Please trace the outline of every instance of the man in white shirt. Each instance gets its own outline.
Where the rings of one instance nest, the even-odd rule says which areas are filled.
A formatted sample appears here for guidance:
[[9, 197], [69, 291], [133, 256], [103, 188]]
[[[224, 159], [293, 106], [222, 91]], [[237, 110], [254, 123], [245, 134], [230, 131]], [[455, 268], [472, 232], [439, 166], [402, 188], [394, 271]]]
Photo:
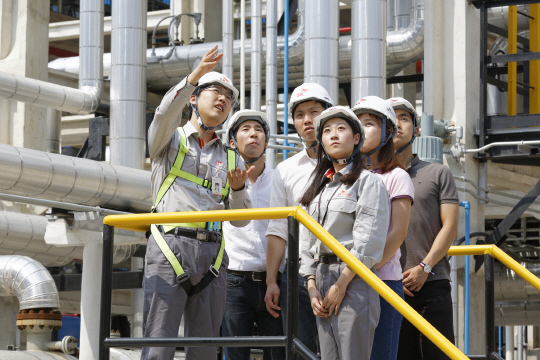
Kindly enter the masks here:
[[[303, 151], [278, 165], [273, 175], [270, 207], [277, 207], [298, 206], [307, 186], [309, 178], [317, 163], [317, 144], [315, 130], [315, 118], [328, 108], [334, 105], [328, 93], [322, 86], [314, 83], [304, 83], [293, 91], [289, 104], [289, 115], [293, 118], [295, 127], [305, 146]], [[283, 323], [286, 317], [286, 293], [287, 283], [286, 272], [280, 277], [278, 270], [284, 263], [284, 255], [287, 239], [287, 219], [270, 220], [266, 234], [267, 240], [267, 275], [266, 279], [267, 289], [265, 299], [267, 311], [276, 318], [280, 316], [280, 310]], [[317, 349], [316, 343], [317, 333], [315, 316], [312, 309], [308, 292], [304, 285], [306, 278], [299, 277], [299, 312], [298, 337], [312, 352], [316, 353]], [[300, 238], [307, 236], [307, 229], [300, 224]]]
[[[257, 220], [251, 222], [243, 228], [236, 228], [228, 222], [224, 222], [225, 249], [229, 257], [229, 266], [227, 272], [227, 289], [224, 318], [222, 324], [222, 336], [249, 336], [253, 335], [255, 323], [260, 336], [283, 336], [283, 329], [281, 320], [270, 315], [266, 310], [264, 299], [266, 292], [266, 239], [265, 235], [269, 220]], [[236, 113], [230, 120], [225, 139], [233, 149], [237, 150], [247, 166], [254, 166], [254, 170], [250, 175], [246, 184], [246, 192], [251, 197], [253, 208], [264, 208], [270, 205], [270, 194], [273, 169], [267, 167], [262, 157], [268, 144], [270, 131], [265, 114], [259, 111], [243, 110]], [[250, 360], [250, 349], [245, 347], [227, 347], [225, 351], [225, 359], [230, 360]], [[266, 348], [264, 350], [264, 359], [279, 360], [285, 359], [285, 349], [281, 347]]]

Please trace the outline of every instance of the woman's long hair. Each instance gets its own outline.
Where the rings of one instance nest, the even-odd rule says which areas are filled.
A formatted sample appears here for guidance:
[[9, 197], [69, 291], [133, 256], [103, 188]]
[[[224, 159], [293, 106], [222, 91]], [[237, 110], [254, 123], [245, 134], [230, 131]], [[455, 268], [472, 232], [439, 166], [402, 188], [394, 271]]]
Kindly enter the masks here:
[[[387, 142], [379, 151], [377, 156], [378, 168], [383, 174], [391, 171], [397, 167], [402, 167], [398, 161], [395, 153], [393, 141], [391, 137]], [[386, 119], [386, 139], [390, 134], [392, 127], [390, 121]], [[379, 121], [382, 126], [382, 119], [378, 116], [371, 114], [367, 114], [375, 121]]]
[[[322, 191], [324, 187], [330, 180], [324, 175], [329, 169], [333, 168], [333, 162], [324, 156], [324, 150], [322, 144], [320, 144], [317, 152], [318, 156], [318, 162], [316, 167], [310, 177], [311, 182], [300, 202], [303, 206], [308, 207], [315, 197]], [[351, 171], [347, 174], [341, 177], [340, 180], [343, 184], [352, 185], [359, 177], [361, 173], [365, 168], [361, 152], [359, 151], [353, 158]], [[355, 129], [352, 125], [351, 128]]]

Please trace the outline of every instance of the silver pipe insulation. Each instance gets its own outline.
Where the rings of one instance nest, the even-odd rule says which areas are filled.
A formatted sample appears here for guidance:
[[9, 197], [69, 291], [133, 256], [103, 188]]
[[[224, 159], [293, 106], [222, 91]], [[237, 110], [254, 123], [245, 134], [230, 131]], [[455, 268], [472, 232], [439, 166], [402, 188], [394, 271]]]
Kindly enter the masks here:
[[386, 27], [385, 23], [386, 19], [386, 0], [353, 0], [351, 4], [352, 10], [351, 33], [352, 51], [351, 55], [352, 59], [351, 65], [352, 81], [351, 92], [352, 102], [354, 103], [363, 97], [368, 95], [372, 95], [386, 98]]
[[61, 111], [49, 108], [47, 110], [47, 135], [46, 152], [59, 153], [61, 152], [61, 146], [60, 142], [61, 138]]
[[[6, 211], [0, 211], [0, 255], [24, 255], [39, 261], [46, 266], [62, 266], [67, 264], [74, 259], [83, 259], [83, 246], [58, 246], [50, 245], [45, 242], [45, 235], [49, 219], [44, 216], [18, 213]], [[113, 263], [120, 263], [130, 258], [138, 248], [138, 245], [119, 245], [114, 247]]]
[[[502, 7], [496, 7], [488, 9], [488, 22], [493, 25], [506, 30], [508, 29], [508, 20], [509, 6], [504, 6]], [[517, 23], [518, 31], [525, 30], [529, 30], [529, 19], [525, 16], [518, 14], [517, 18], [518, 24]], [[517, 5], [517, 11], [522, 13], [529, 14], [529, 5]]]
[[386, 17], [387, 15], [386, 26], [387, 32], [394, 31], [395, 29], [394, 23], [395, 21], [395, 1], [397, 0], [387, 0], [387, 12]]
[[39, 262], [25, 256], [0, 256], [0, 294], [15, 296], [18, 298], [21, 310], [36, 308], [59, 308], [60, 304], [58, 292], [54, 281], [48, 270]]
[[[304, 57], [304, 82], [313, 83], [317, 83], [326, 89], [333, 100], [337, 101], [339, 97], [339, 79], [338, 75], [339, 49], [339, 0], [310, 0], [309, 6], [305, 6], [305, 34]], [[352, 11], [354, 19], [354, 6]], [[320, 21], [323, 17], [325, 21]]]
[[261, 74], [262, 36], [261, 0], [251, 0], [251, 70], [252, 68], [251, 75], [251, 110], [260, 111], [261, 105]]
[[[394, 30], [399, 30], [404, 29], [408, 27], [410, 23], [411, 7], [411, 0], [399, 0], [394, 3], [395, 8], [394, 10], [393, 27]], [[386, 5], [390, 7], [390, 4]]]
[[110, 112], [111, 120], [110, 151], [111, 155], [110, 163], [114, 165], [120, 165], [138, 169], [144, 168], [145, 150], [146, 142], [145, 137], [146, 105], [146, 55], [145, 51], [147, 46], [147, 1], [139, 0], [121, 1], [117, 0], [112, 2], [112, 19], [111, 42], [112, 53], [110, 95]]
[[223, 60], [222, 58], [223, 68], [223, 74], [229, 78], [229, 79], [233, 79], [234, 75], [233, 52], [234, 33], [234, 29], [233, 0], [223, 0], [222, 11], [223, 11], [222, 28], [223, 31], [222, 42]]
[[[266, 12], [267, 16], [266, 21], [266, 96], [266, 113], [270, 128], [270, 134], [277, 134], [277, 102], [278, 98], [277, 89], [277, 63], [276, 59], [277, 39], [277, 0], [267, 0], [266, 5]], [[265, 159], [269, 167], [273, 169], [275, 168], [275, 149], [270, 148], [266, 150], [266, 157]], [[277, 143], [271, 138], [268, 145], [274, 145]]]
[[[390, 77], [409, 64], [423, 58], [424, 11], [423, 0], [415, 0], [411, 15], [411, 25], [406, 29], [387, 33], [387, 67], [386, 76]], [[214, 46], [218, 45], [219, 51], [223, 52], [222, 42], [200, 44], [177, 47], [170, 59], [164, 60], [156, 64], [147, 64], [147, 83], [150, 90], [167, 90], [192, 71], [200, 58]], [[289, 86], [301, 85], [304, 81], [304, 38], [305, 32], [303, 12], [298, 12], [298, 28], [289, 38]], [[338, 54], [337, 53], [339, 82], [351, 82], [351, 36], [340, 36]], [[57, 59], [49, 63], [48, 67], [73, 73], [79, 73], [79, 57]], [[235, 40], [233, 45], [234, 83], [239, 84], [240, 71], [246, 71], [246, 76], [250, 75], [250, 61], [246, 62], [245, 68], [240, 68], [240, 40]], [[276, 49], [278, 86], [283, 84], [283, 64], [284, 42], [283, 37], [278, 37]], [[104, 75], [110, 75], [111, 58], [110, 54], [104, 54]], [[165, 56], [171, 47], [156, 48], [156, 56]], [[266, 57], [266, 51], [270, 48], [266, 44], [268, 38], [262, 38], [263, 59]], [[246, 42], [246, 57], [251, 55], [251, 44]], [[216, 71], [224, 72], [221, 62], [217, 64]], [[303, 9], [305, 1], [299, 1], [299, 9]], [[147, 49], [147, 57], [150, 57], [152, 49]], [[261, 81], [265, 81], [266, 74], [262, 74]], [[335, 31], [338, 31], [337, 24]]]
[[102, 1], [81, 1], [80, 8], [80, 28], [79, 55], [80, 60], [79, 83], [79, 89], [72, 88], [3, 72], [0, 72], [0, 98], [18, 101], [72, 113], [87, 114], [95, 112], [100, 103], [103, 86], [102, 76], [103, 72], [103, 29], [104, 5]]
[[386, 73], [387, 77], [392, 76], [411, 63], [423, 58], [424, 38], [424, 0], [412, 0], [411, 15], [408, 27], [388, 33], [386, 39], [387, 44], [386, 55]]
[[94, 206], [98, 206], [122, 210], [148, 212], [151, 206], [150, 172], [91, 160], [21, 148], [0, 144], [0, 162], [4, 168], [0, 175], [0, 192], [8, 194], [28, 196], [38, 198]]

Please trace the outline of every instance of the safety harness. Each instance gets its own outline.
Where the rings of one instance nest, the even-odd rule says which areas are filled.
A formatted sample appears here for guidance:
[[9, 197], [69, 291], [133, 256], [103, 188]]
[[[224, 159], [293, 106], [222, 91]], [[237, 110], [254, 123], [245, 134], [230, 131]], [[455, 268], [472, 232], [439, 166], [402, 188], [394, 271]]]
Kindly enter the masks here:
[[[182, 286], [188, 295], [193, 295], [203, 290], [213, 279], [218, 277], [224, 253], [224, 239], [222, 238], [219, 250], [215, 257], [214, 262], [198, 284], [192, 286], [189, 273], [185, 272], [177, 258], [168, 245], [162, 234], [167, 232], [177, 227], [194, 228], [205, 229], [211, 231], [221, 231], [221, 222], [197, 222], [193, 223], [180, 223], [156, 225], [156, 224], [151, 225], [150, 231], [160, 249], [171, 265], [176, 275], [176, 282]], [[189, 152], [184, 129], [179, 127], [180, 138], [178, 154], [172, 167], [169, 173], [161, 185], [157, 195], [155, 203], [151, 212], [155, 212], [158, 205], [177, 177], [179, 177], [209, 189], [212, 189], [212, 181], [200, 178], [181, 169], [185, 158], [185, 154]], [[228, 148], [227, 152], [228, 168], [229, 171], [236, 168], [236, 158], [234, 150]], [[222, 200], [225, 200], [229, 192], [229, 182], [228, 179], [222, 191]]]

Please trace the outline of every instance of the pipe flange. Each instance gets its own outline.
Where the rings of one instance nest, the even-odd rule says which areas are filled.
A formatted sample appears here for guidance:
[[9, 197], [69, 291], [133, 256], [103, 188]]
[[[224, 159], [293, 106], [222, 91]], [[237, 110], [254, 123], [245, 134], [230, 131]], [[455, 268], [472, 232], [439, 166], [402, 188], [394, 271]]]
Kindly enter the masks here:
[[21, 330], [25, 330], [28, 325], [29, 330], [35, 327], [42, 329], [46, 327], [56, 330], [60, 329], [62, 325], [62, 316], [60, 311], [55, 310], [48, 308], [38, 308], [32, 309], [20, 310], [17, 315], [17, 319], [16, 323], [17, 327]]

